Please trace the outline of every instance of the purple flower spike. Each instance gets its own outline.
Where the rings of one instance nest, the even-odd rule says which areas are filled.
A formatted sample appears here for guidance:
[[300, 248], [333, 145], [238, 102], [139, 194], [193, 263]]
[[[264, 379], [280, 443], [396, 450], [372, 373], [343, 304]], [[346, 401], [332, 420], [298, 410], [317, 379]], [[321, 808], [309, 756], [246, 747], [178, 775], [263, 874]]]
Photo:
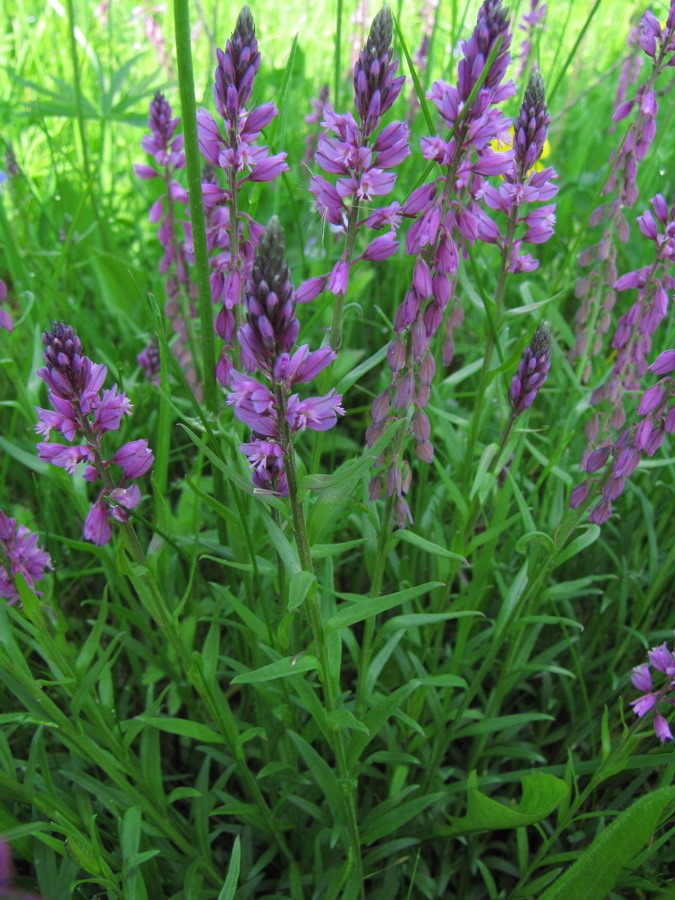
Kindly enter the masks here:
[[217, 50], [218, 65], [215, 78], [214, 93], [217, 109], [222, 118], [228, 120], [232, 128], [236, 128], [239, 112], [251, 98], [254, 78], [259, 68], [261, 59], [256, 38], [254, 21], [249, 6], [244, 6], [239, 14], [234, 31], [226, 44], [226, 51]]
[[[253, 84], [261, 62], [253, 17], [246, 5], [239, 15], [235, 28], [224, 50], [218, 49], [214, 88], [215, 105], [225, 124], [222, 130], [207, 109], [200, 109], [196, 117], [200, 149], [209, 164], [223, 172], [222, 188], [216, 175], [203, 188], [207, 210], [207, 245], [214, 254], [211, 259], [211, 290], [213, 302], [221, 305], [215, 319], [215, 330], [226, 344], [230, 346], [243, 320], [242, 310], [243, 290], [251, 273], [256, 247], [264, 230], [251, 216], [241, 211], [240, 191], [247, 182], [269, 182], [288, 169], [284, 152], [270, 155], [269, 148], [258, 142], [261, 130], [279, 113], [274, 103], [268, 102], [249, 109], [247, 105], [253, 96]], [[224, 384], [231, 363], [228, 346], [217, 365], [216, 376]], [[252, 349], [243, 364], [250, 365]], [[261, 330], [266, 328], [265, 322], [261, 322]]]
[[388, 6], [384, 5], [373, 21], [366, 44], [362, 50], [354, 67], [353, 76], [355, 103], [364, 136], [368, 137], [378, 125], [381, 117], [391, 106], [399, 94], [405, 79], [404, 76], [393, 77], [397, 67], [397, 61], [392, 60], [393, 52], [391, 47], [392, 37], [392, 17]]
[[333, 361], [336, 353], [327, 346], [311, 353], [307, 344], [295, 348], [299, 325], [296, 315], [296, 294], [284, 256], [284, 236], [278, 221], [274, 216], [260, 238], [250, 276], [245, 289], [247, 320], [238, 332], [244, 364], [251, 371], [260, 371], [271, 384], [271, 388], [256, 378], [231, 369], [221, 378], [229, 389], [227, 403], [232, 406], [236, 417], [252, 429], [251, 440], [241, 444], [240, 449], [248, 458], [254, 484], [259, 488], [287, 496], [289, 489], [286, 473], [286, 457], [292, 450], [292, 435], [307, 428], [322, 431], [332, 428], [344, 410], [341, 405], [342, 396], [333, 389], [325, 395], [301, 399], [298, 394], [288, 394], [294, 384], [310, 381]]
[[531, 405], [548, 376], [551, 358], [550, 328], [544, 323], [536, 329], [530, 344], [524, 351], [519, 364], [517, 373], [513, 378], [509, 392], [509, 396], [512, 408], [512, 415], [517, 416]]
[[259, 243], [245, 298], [247, 321], [237, 334], [242, 347], [242, 358], [247, 369], [252, 372], [257, 368], [271, 378], [275, 360], [283, 353], [288, 353], [295, 344], [299, 329], [299, 323], [295, 313], [296, 302], [294, 289], [284, 257], [285, 248], [283, 234], [277, 218], [273, 216]]
[[[642, 718], [654, 709], [653, 725], [655, 734], [660, 741], [673, 740], [673, 734], [664, 716], [657, 711], [660, 702], [665, 701], [673, 704], [673, 699], [667, 696], [675, 686], [675, 657], [665, 643], [649, 652], [649, 663], [644, 663], [634, 668], [631, 677], [631, 682], [643, 694], [629, 703], [638, 717]], [[662, 673], [665, 677], [660, 688], [654, 690], [651, 668]]]
[[514, 146], [516, 159], [522, 173], [527, 173], [534, 165], [541, 155], [546, 138], [550, 117], [547, 112], [543, 79], [538, 71], [534, 71], [530, 76], [521, 107], [514, 123]]
[[50, 556], [38, 543], [38, 536], [21, 524], [17, 525], [16, 519], [10, 518], [0, 509], [0, 596], [12, 604], [19, 601], [19, 593], [16, 586], [16, 574], [21, 573], [31, 589], [35, 590], [35, 582], [41, 580], [44, 576], [45, 569], [53, 569]]
[[[44, 441], [36, 445], [40, 458], [75, 474], [80, 462], [88, 463], [81, 476], [92, 483], [102, 478], [104, 487], [85, 520], [84, 537], [98, 544], [108, 543], [112, 535], [109, 517], [123, 523], [128, 520], [128, 510], [140, 502], [140, 491], [136, 485], [127, 486], [127, 482], [147, 472], [155, 460], [146, 440], [126, 442], [110, 460], [103, 457], [101, 447], [102, 438], [107, 432], [119, 429], [124, 415], [131, 415], [132, 406], [126, 395], [115, 387], [103, 390], [107, 367], [94, 363], [83, 354], [81, 342], [70, 326], [57, 322], [42, 337], [45, 347], [43, 353], [46, 365], [36, 373], [48, 384], [51, 410], [36, 407], [40, 419], [35, 430], [48, 439], [52, 429], [59, 431], [71, 442], [79, 435], [85, 442], [71, 446]], [[110, 473], [111, 463], [122, 467], [122, 476], [116, 484]]]

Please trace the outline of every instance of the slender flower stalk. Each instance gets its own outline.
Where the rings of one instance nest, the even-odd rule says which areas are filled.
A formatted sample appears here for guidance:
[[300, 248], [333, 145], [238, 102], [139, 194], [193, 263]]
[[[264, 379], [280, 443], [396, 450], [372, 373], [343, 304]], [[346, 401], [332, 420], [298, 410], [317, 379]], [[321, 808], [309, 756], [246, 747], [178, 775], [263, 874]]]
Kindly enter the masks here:
[[[35, 430], [46, 438], [36, 446], [40, 459], [61, 467], [73, 475], [81, 462], [86, 464], [81, 476], [88, 482], [103, 481], [103, 486], [85, 521], [84, 537], [99, 545], [107, 543], [112, 537], [111, 521], [127, 523], [130, 511], [141, 502], [141, 492], [134, 480], [147, 472], [155, 461], [146, 439], [127, 441], [109, 458], [104, 457], [101, 441], [107, 432], [119, 429], [124, 415], [131, 415], [132, 406], [125, 393], [118, 391], [116, 384], [110, 389], [103, 389], [107, 371], [105, 365], [95, 363], [83, 355], [81, 342], [70, 326], [57, 322], [43, 336], [45, 366], [36, 373], [48, 386], [51, 409], [36, 408], [40, 419]], [[49, 442], [51, 429], [58, 431], [71, 443], [79, 436], [85, 442], [74, 444]], [[110, 472], [113, 465], [122, 470], [116, 481]]]
[[22, 524], [17, 524], [16, 519], [9, 517], [0, 509], [0, 596], [12, 604], [19, 601], [19, 594], [16, 584], [16, 575], [21, 573], [30, 588], [39, 594], [34, 584], [44, 577], [45, 569], [53, 569], [50, 556], [38, 543], [39, 537]]
[[[274, 216], [260, 238], [245, 295], [246, 321], [238, 330], [242, 362], [249, 371], [259, 371], [272, 387], [235, 370], [231, 371], [228, 401], [238, 418], [252, 428], [251, 440], [240, 447], [249, 460], [256, 487], [289, 496], [295, 537], [302, 568], [313, 575], [314, 570], [299, 489], [293, 434], [306, 428], [323, 431], [335, 426], [338, 415], [342, 415], [341, 396], [332, 389], [324, 396], [301, 400], [297, 394], [289, 394], [293, 385], [312, 379], [334, 360], [335, 354], [328, 346], [311, 353], [307, 344], [294, 349], [299, 328], [296, 312], [296, 295], [285, 260], [283, 232]], [[307, 605], [310, 623], [321, 666], [324, 699], [329, 713], [335, 711], [337, 693], [330, 667], [326, 637], [315, 582], [308, 592]], [[354, 856], [353, 883], [363, 897], [361, 854], [353, 789], [346, 790], [344, 799], [350, 850]], [[332, 745], [340, 778], [349, 779], [346, 751], [341, 730], [335, 727], [332, 732]]]

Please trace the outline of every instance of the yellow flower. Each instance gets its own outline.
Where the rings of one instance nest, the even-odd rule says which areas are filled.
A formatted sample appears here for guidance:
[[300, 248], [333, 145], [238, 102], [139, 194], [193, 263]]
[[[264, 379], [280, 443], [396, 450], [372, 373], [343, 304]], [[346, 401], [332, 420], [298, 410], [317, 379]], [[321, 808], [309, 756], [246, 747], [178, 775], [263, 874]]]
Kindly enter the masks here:
[[[509, 141], [502, 141], [498, 139], [493, 140], [490, 145], [495, 152], [502, 152], [512, 148], [514, 131], [513, 126], [509, 130]], [[547, 137], [546, 139], [539, 159], [532, 168], [536, 171], [542, 170], [546, 165], [541, 161], [545, 159], [551, 154], [551, 144]]]

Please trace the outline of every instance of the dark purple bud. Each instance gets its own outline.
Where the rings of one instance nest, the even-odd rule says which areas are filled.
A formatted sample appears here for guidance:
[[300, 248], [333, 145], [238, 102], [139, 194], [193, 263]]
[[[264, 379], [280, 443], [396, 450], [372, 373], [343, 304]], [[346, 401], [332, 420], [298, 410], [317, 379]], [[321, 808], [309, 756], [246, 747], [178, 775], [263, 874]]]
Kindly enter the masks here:
[[612, 510], [612, 502], [604, 499], [594, 507], [593, 507], [589, 513], [589, 521], [595, 524], [600, 525], [604, 523], [611, 516]]
[[434, 451], [433, 445], [429, 440], [415, 443], [415, 452], [419, 459], [429, 464], [433, 461]]
[[508, 19], [508, 9], [502, 6], [501, 0], [484, 0], [478, 14], [476, 26], [470, 39], [462, 44], [464, 55], [458, 66], [459, 91], [462, 100], [466, 101], [481, 73], [497, 41], [501, 39], [498, 52], [483, 83], [485, 89], [495, 89], [501, 81], [510, 61], [509, 49], [511, 42]]
[[585, 463], [584, 468], [587, 473], [591, 473], [602, 469], [606, 463], [612, 446], [610, 445], [597, 449], [591, 453]]
[[250, 279], [247, 286], [245, 300], [247, 312], [247, 324], [239, 331], [240, 342], [248, 355], [254, 358], [258, 368], [272, 377], [274, 362], [281, 354], [290, 352], [295, 343], [299, 327], [295, 312], [295, 293], [284, 254], [285, 250], [283, 233], [277, 218], [273, 216], [259, 241]]
[[625, 486], [625, 477], [610, 477], [601, 489], [601, 493], [604, 498], [609, 501], [612, 501], [616, 499], [623, 493]]
[[431, 430], [429, 418], [423, 410], [417, 409], [413, 415], [412, 420], [412, 430], [414, 435], [418, 442], [425, 442], [429, 440]]
[[225, 52], [219, 49], [217, 53], [218, 64], [216, 69], [214, 91], [218, 112], [234, 126], [241, 108], [246, 106], [251, 96], [254, 78], [260, 64], [260, 57], [253, 18], [248, 6], [244, 6], [240, 13], [233, 33], [227, 42]]
[[394, 398], [394, 407], [398, 409], [408, 407], [412, 399], [415, 383], [414, 377], [410, 374], [406, 374], [397, 382]]
[[402, 369], [405, 364], [406, 356], [406, 345], [402, 338], [395, 338], [389, 346], [387, 355], [391, 371], [395, 375]]
[[390, 406], [390, 395], [388, 389], [379, 393], [372, 403], [371, 412], [374, 423], [378, 423], [385, 419], [389, 412]]
[[671, 349], [663, 352], [657, 358], [649, 367], [650, 371], [657, 375], [665, 375], [669, 374], [675, 370], [675, 350]]

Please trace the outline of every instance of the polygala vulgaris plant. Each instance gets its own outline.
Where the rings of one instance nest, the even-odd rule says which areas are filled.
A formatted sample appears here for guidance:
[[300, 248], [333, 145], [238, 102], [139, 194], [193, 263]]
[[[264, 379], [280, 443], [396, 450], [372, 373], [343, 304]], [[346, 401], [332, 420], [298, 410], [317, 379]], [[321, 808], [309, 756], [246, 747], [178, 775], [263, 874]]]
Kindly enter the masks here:
[[[125, 393], [118, 390], [116, 385], [109, 389], [103, 388], [107, 373], [106, 365], [94, 362], [83, 354], [82, 346], [72, 327], [56, 321], [42, 336], [45, 366], [36, 373], [47, 385], [51, 409], [36, 407], [40, 419], [34, 428], [46, 439], [37, 445], [39, 458], [64, 469], [71, 474], [76, 473], [79, 463], [85, 463], [82, 478], [93, 483], [101, 481], [103, 485], [85, 520], [83, 533], [86, 538], [99, 545], [107, 543], [112, 537], [111, 521], [126, 523], [129, 519], [129, 511], [141, 503], [141, 491], [135, 480], [149, 470], [155, 460], [145, 438], [126, 442], [110, 457], [105, 456], [102, 444], [106, 433], [119, 429], [124, 415], [131, 415], [132, 405]], [[48, 441], [52, 430], [60, 432], [69, 444]], [[121, 469], [121, 474], [113, 477], [113, 466]], [[82, 442], [72, 444], [78, 437]]]

